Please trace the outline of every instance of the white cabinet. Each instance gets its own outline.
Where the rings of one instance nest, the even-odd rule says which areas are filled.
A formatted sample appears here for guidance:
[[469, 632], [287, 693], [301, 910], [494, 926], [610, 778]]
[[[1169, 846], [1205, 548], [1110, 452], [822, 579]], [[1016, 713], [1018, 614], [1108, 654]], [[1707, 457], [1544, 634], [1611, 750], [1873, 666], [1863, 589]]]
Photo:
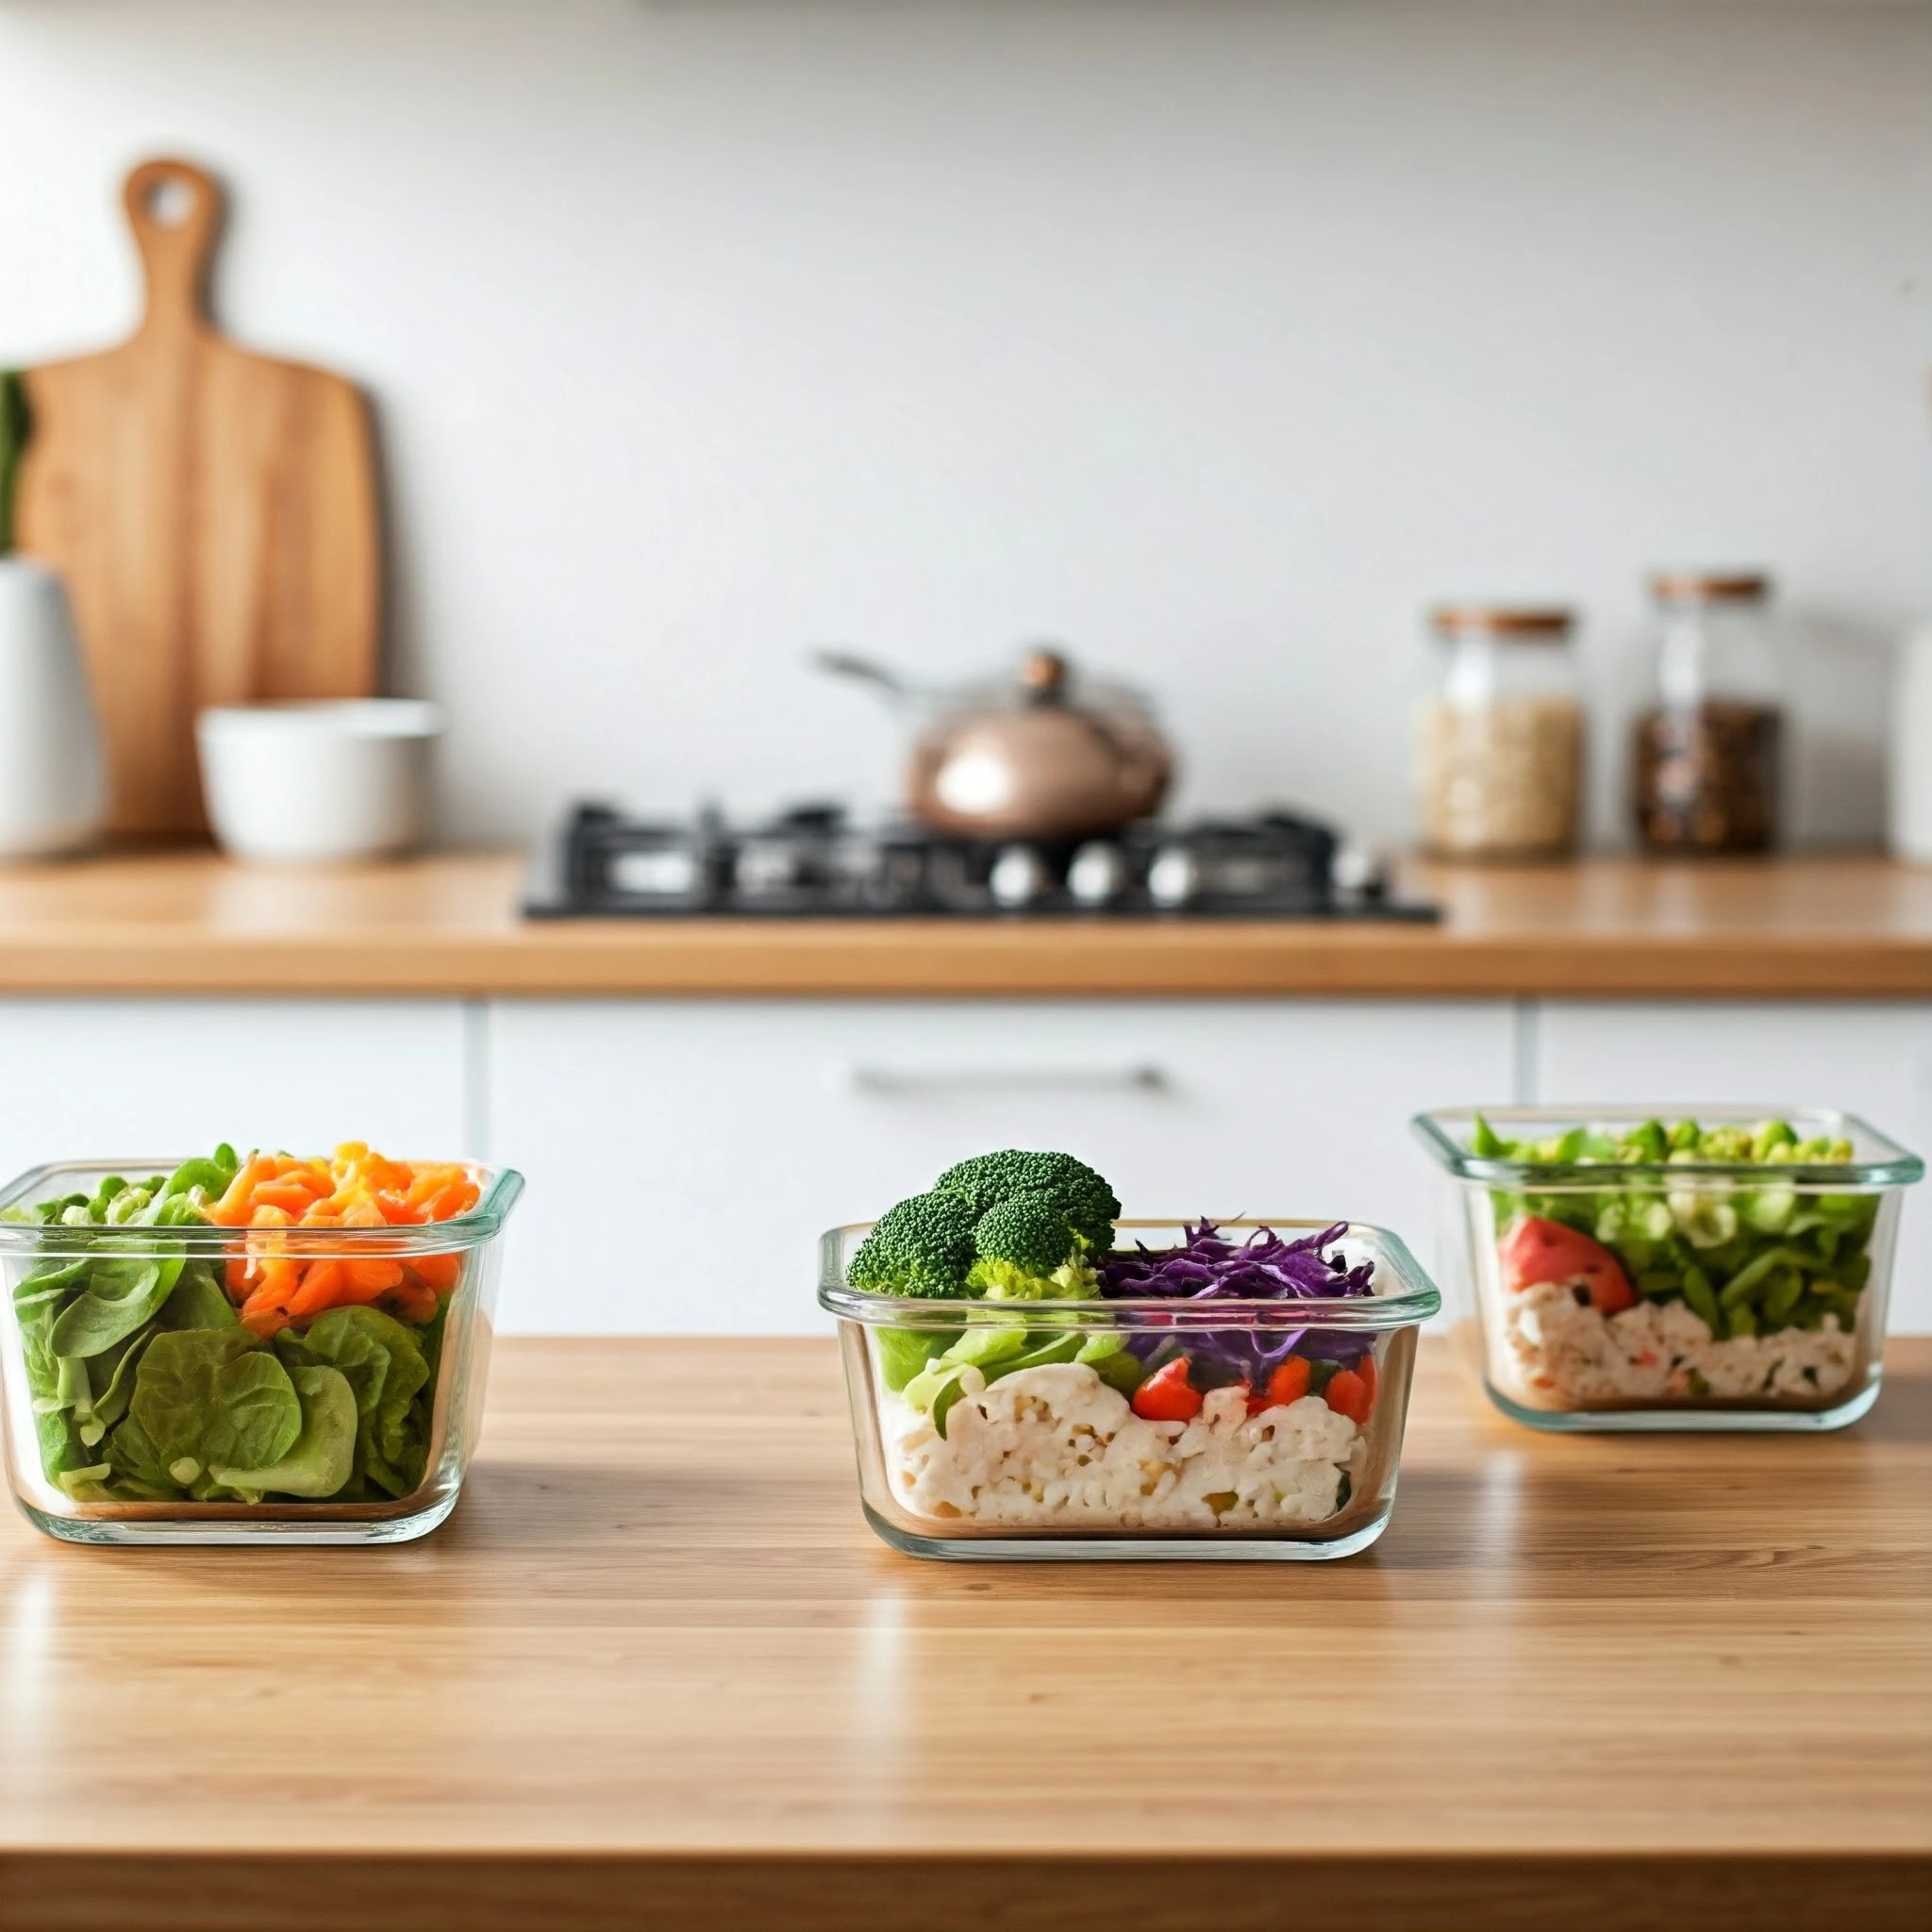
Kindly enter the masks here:
[[464, 1011], [459, 1002], [254, 999], [0, 998], [0, 1173], [7, 1176], [53, 1158], [155, 1158], [208, 1151], [221, 1140], [315, 1152], [348, 1138], [364, 1139], [398, 1154], [438, 1156], [466, 1149]]
[[1432, 1173], [1406, 1126], [1417, 1108], [1511, 1091], [1511, 1021], [1507, 1002], [492, 1002], [487, 1027], [488, 1152], [528, 1174], [531, 1188], [510, 1235], [501, 1315], [508, 1330], [573, 1332], [810, 1332], [823, 1324], [813, 1303], [816, 1236], [826, 1224], [871, 1216], [966, 1154], [1006, 1145], [1066, 1147], [1107, 1172], [1132, 1211], [1344, 1216], [1391, 1224], [1429, 1258]]
[[[1621, 1099], [1683, 1109], [1712, 1102], [1762, 1106], [1767, 1112], [1797, 1106], [1830, 1106], [1852, 1111], [1918, 1153], [1932, 1147], [1932, 1005], [1881, 1001], [1706, 1004], [1557, 1001], [1543, 1004], [1538, 1017], [1533, 1088], [1539, 1098], [1557, 1104]], [[1932, 1204], [1922, 1186], [1907, 1194], [1894, 1282], [1891, 1326], [1902, 1333], [1932, 1330]]]

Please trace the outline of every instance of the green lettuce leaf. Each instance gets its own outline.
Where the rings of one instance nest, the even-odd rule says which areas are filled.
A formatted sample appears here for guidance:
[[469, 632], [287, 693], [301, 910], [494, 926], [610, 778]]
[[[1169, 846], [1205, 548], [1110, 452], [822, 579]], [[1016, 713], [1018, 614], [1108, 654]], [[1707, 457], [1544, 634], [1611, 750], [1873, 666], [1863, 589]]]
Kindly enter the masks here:
[[285, 1330], [276, 1342], [286, 1359], [333, 1367], [348, 1380], [357, 1400], [356, 1474], [375, 1488], [391, 1495], [408, 1494], [422, 1482], [429, 1425], [425, 1406], [416, 1399], [430, 1382], [430, 1371], [414, 1330], [372, 1307], [346, 1307], [324, 1312], [298, 1340]]
[[310, 1499], [330, 1497], [348, 1484], [354, 1470], [358, 1427], [357, 1399], [345, 1375], [333, 1368], [299, 1366], [283, 1372], [271, 1355], [254, 1357], [270, 1361], [290, 1379], [299, 1405], [299, 1431], [284, 1454], [266, 1465], [210, 1463], [208, 1474], [212, 1484], [245, 1494], [277, 1493]]
[[[216, 1464], [250, 1469], [271, 1465], [290, 1452], [302, 1427], [301, 1406], [289, 1373], [268, 1346], [245, 1329], [238, 1328], [157, 1333], [140, 1362], [130, 1410], [153, 1446], [159, 1466], [183, 1486], [192, 1483], [203, 1469]], [[190, 1462], [197, 1466], [192, 1474], [181, 1473]]]
[[222, 1329], [237, 1327], [240, 1318], [209, 1262], [199, 1258], [188, 1261], [175, 1286], [158, 1310], [158, 1324], [167, 1330]]
[[161, 1259], [135, 1257], [94, 1262], [84, 1291], [64, 1307], [55, 1321], [51, 1339], [57, 1355], [94, 1357], [131, 1335], [154, 1315], [174, 1289], [182, 1273], [185, 1257]]

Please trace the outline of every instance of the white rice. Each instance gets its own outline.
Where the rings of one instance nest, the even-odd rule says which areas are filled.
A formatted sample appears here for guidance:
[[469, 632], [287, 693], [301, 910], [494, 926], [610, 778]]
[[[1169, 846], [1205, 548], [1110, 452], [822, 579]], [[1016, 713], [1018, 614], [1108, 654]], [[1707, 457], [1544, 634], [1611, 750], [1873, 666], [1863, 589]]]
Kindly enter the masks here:
[[988, 1385], [977, 1370], [967, 1368], [942, 1439], [927, 1415], [889, 1391], [880, 1395], [885, 1458], [893, 1495], [918, 1517], [1007, 1526], [1145, 1529], [1208, 1529], [1316, 1523], [1337, 1513], [1351, 1457], [1365, 1439], [1357, 1424], [1312, 1394], [1249, 1418], [1244, 1391], [1234, 1386], [1208, 1393], [1200, 1415], [1190, 1422], [1150, 1422], [1134, 1415], [1127, 1399], [1083, 1363], [1022, 1370]]
[[1570, 1284], [1549, 1281], [1504, 1296], [1502, 1340], [1512, 1379], [1531, 1404], [1557, 1407], [1627, 1400], [1686, 1400], [1762, 1397], [1818, 1402], [1845, 1389], [1857, 1366], [1857, 1339], [1828, 1314], [1819, 1329], [1787, 1328], [1774, 1333], [1716, 1340], [1706, 1322], [1681, 1301], [1644, 1301], [1609, 1317], [1578, 1299]]

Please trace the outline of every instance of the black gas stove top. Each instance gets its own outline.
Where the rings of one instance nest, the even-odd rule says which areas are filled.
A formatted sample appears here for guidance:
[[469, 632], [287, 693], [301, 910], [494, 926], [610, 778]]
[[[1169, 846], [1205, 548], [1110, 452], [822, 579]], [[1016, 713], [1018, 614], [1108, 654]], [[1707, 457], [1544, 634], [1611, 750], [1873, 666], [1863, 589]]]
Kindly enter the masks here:
[[536, 871], [524, 909], [527, 917], [1133, 917], [1429, 921], [1437, 908], [1392, 899], [1380, 872], [1345, 855], [1334, 831], [1285, 811], [1264, 811], [1251, 818], [1144, 823], [1102, 839], [983, 841], [938, 836], [907, 823], [857, 823], [834, 806], [803, 806], [763, 824], [735, 827], [711, 809], [689, 823], [639, 823], [599, 805], [575, 808]]

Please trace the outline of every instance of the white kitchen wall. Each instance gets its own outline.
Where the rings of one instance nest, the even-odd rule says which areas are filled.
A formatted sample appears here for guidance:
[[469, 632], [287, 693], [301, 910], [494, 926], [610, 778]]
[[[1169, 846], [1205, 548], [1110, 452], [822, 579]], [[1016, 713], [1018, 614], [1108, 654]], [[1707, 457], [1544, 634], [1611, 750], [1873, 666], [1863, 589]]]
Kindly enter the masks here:
[[[222, 319], [254, 342], [344, 367], [375, 394], [388, 466], [396, 683], [450, 706], [445, 826], [464, 839], [527, 835], [574, 790], [675, 807], [708, 790], [741, 804], [890, 786], [892, 734], [861, 694], [815, 682], [798, 663], [808, 641], [852, 640], [929, 671], [975, 668], [1024, 635], [1056, 634], [1156, 691], [1183, 741], [1193, 803], [1299, 798], [1388, 836], [1406, 824], [1406, 707], [1418, 607], [1440, 593], [1539, 593], [1579, 599], [1607, 713], [1628, 695], [1639, 571], [1659, 558], [1766, 560], [1786, 582], [1804, 643], [1808, 830], [1846, 836], [1874, 828], [1884, 639], [1931, 600], [1932, 12], [1923, 6], [1047, 4], [407, 4], [0, 0], [0, 360], [36, 359], [113, 338], [133, 317], [137, 288], [111, 194], [131, 159], [173, 148], [218, 167], [235, 201], [216, 289]], [[1615, 829], [1613, 761], [1599, 758], [1599, 831]]]

